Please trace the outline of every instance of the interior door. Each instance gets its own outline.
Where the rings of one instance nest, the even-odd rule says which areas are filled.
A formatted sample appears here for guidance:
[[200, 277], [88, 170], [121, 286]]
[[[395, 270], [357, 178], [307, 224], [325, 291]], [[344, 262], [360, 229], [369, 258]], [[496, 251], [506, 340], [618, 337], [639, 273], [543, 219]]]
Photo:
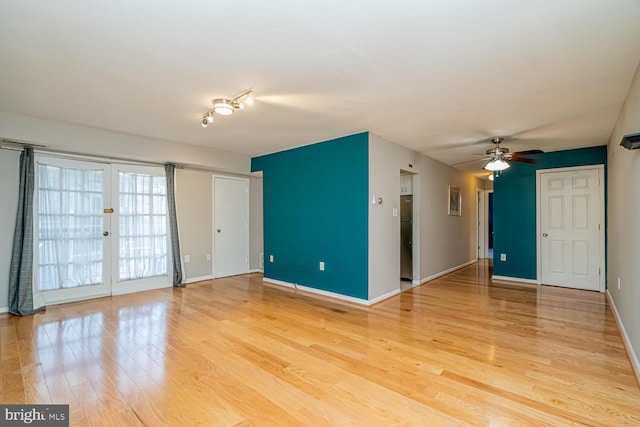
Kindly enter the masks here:
[[37, 156], [35, 163], [34, 214], [34, 299], [45, 304], [50, 304], [105, 296], [111, 294], [110, 269], [110, 216], [103, 211], [110, 207], [110, 168], [109, 164]]
[[590, 290], [604, 290], [601, 284], [601, 276], [603, 267], [602, 245], [604, 244], [602, 211], [603, 193], [599, 177], [599, 168], [552, 172], [544, 172], [539, 174], [540, 196], [540, 206], [539, 210], [540, 226], [541, 283], [545, 284]]
[[213, 234], [214, 252], [213, 267], [214, 277], [223, 277], [248, 273], [249, 269], [249, 179], [240, 178], [213, 176], [213, 197], [214, 227]]

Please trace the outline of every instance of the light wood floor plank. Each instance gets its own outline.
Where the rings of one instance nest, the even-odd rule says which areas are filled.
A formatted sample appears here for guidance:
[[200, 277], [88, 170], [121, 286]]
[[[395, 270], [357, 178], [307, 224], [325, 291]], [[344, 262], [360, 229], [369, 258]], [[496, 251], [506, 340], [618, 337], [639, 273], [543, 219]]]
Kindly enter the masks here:
[[575, 425], [608, 426], [640, 425], [640, 392], [611, 310], [602, 293], [542, 286], [492, 283], [490, 265], [480, 262], [367, 308], [262, 283], [262, 275], [254, 274], [197, 283], [182, 289], [166, 289], [49, 307], [45, 312], [23, 318], [0, 314], [0, 398], [3, 403], [70, 403], [71, 425], [82, 426], [290, 426], [384, 426], [393, 425], [552, 426]]

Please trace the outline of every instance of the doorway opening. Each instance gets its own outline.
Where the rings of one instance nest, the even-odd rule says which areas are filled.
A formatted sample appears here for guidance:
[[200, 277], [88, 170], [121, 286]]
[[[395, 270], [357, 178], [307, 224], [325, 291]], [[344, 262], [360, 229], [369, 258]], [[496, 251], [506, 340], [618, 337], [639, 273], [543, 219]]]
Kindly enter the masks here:
[[413, 174], [402, 170], [400, 172], [400, 240], [400, 280], [412, 282], [414, 278], [413, 269], [413, 189]]
[[480, 259], [486, 258], [493, 259], [493, 191], [489, 190], [477, 189], [477, 258]]
[[489, 191], [487, 201], [487, 258], [493, 260], [493, 242], [494, 238], [493, 229], [493, 191]]

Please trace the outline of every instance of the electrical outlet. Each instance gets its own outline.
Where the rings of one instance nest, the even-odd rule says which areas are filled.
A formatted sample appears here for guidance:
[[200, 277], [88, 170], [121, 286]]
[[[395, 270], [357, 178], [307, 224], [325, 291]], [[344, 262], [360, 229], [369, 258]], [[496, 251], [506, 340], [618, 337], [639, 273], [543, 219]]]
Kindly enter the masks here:
[[501, 254], [500, 255], [500, 261], [506, 261], [507, 259], [507, 255], [503, 253]]
[[207, 261], [211, 261], [211, 254], [207, 254], [206, 257]]
[[325, 263], [321, 261], [320, 263], [319, 261], [319, 269], [320, 271], [324, 271], [325, 269]]
[[273, 255], [269, 255], [269, 262], [273, 263], [274, 261], [274, 257]]
[[190, 261], [190, 255], [185, 255], [184, 257], [184, 261], [185, 263], [189, 263]]
[[617, 279], [617, 287], [619, 291], [621, 288], [621, 280], [619, 276]]

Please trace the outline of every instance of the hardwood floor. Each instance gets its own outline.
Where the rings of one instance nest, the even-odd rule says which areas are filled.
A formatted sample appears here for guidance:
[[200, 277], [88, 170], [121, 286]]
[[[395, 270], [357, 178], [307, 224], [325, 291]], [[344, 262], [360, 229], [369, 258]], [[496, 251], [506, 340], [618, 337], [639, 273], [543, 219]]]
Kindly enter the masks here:
[[5, 403], [70, 403], [71, 425], [272, 426], [375, 426], [524, 425], [547, 426], [580, 425], [607, 426], [640, 425], [640, 393], [612, 313], [601, 293], [546, 287], [491, 284], [487, 263], [481, 262], [396, 296], [368, 309], [264, 285], [259, 274], [202, 282], [183, 289], [168, 289], [56, 306], [28, 318], [0, 315], [0, 402]]

